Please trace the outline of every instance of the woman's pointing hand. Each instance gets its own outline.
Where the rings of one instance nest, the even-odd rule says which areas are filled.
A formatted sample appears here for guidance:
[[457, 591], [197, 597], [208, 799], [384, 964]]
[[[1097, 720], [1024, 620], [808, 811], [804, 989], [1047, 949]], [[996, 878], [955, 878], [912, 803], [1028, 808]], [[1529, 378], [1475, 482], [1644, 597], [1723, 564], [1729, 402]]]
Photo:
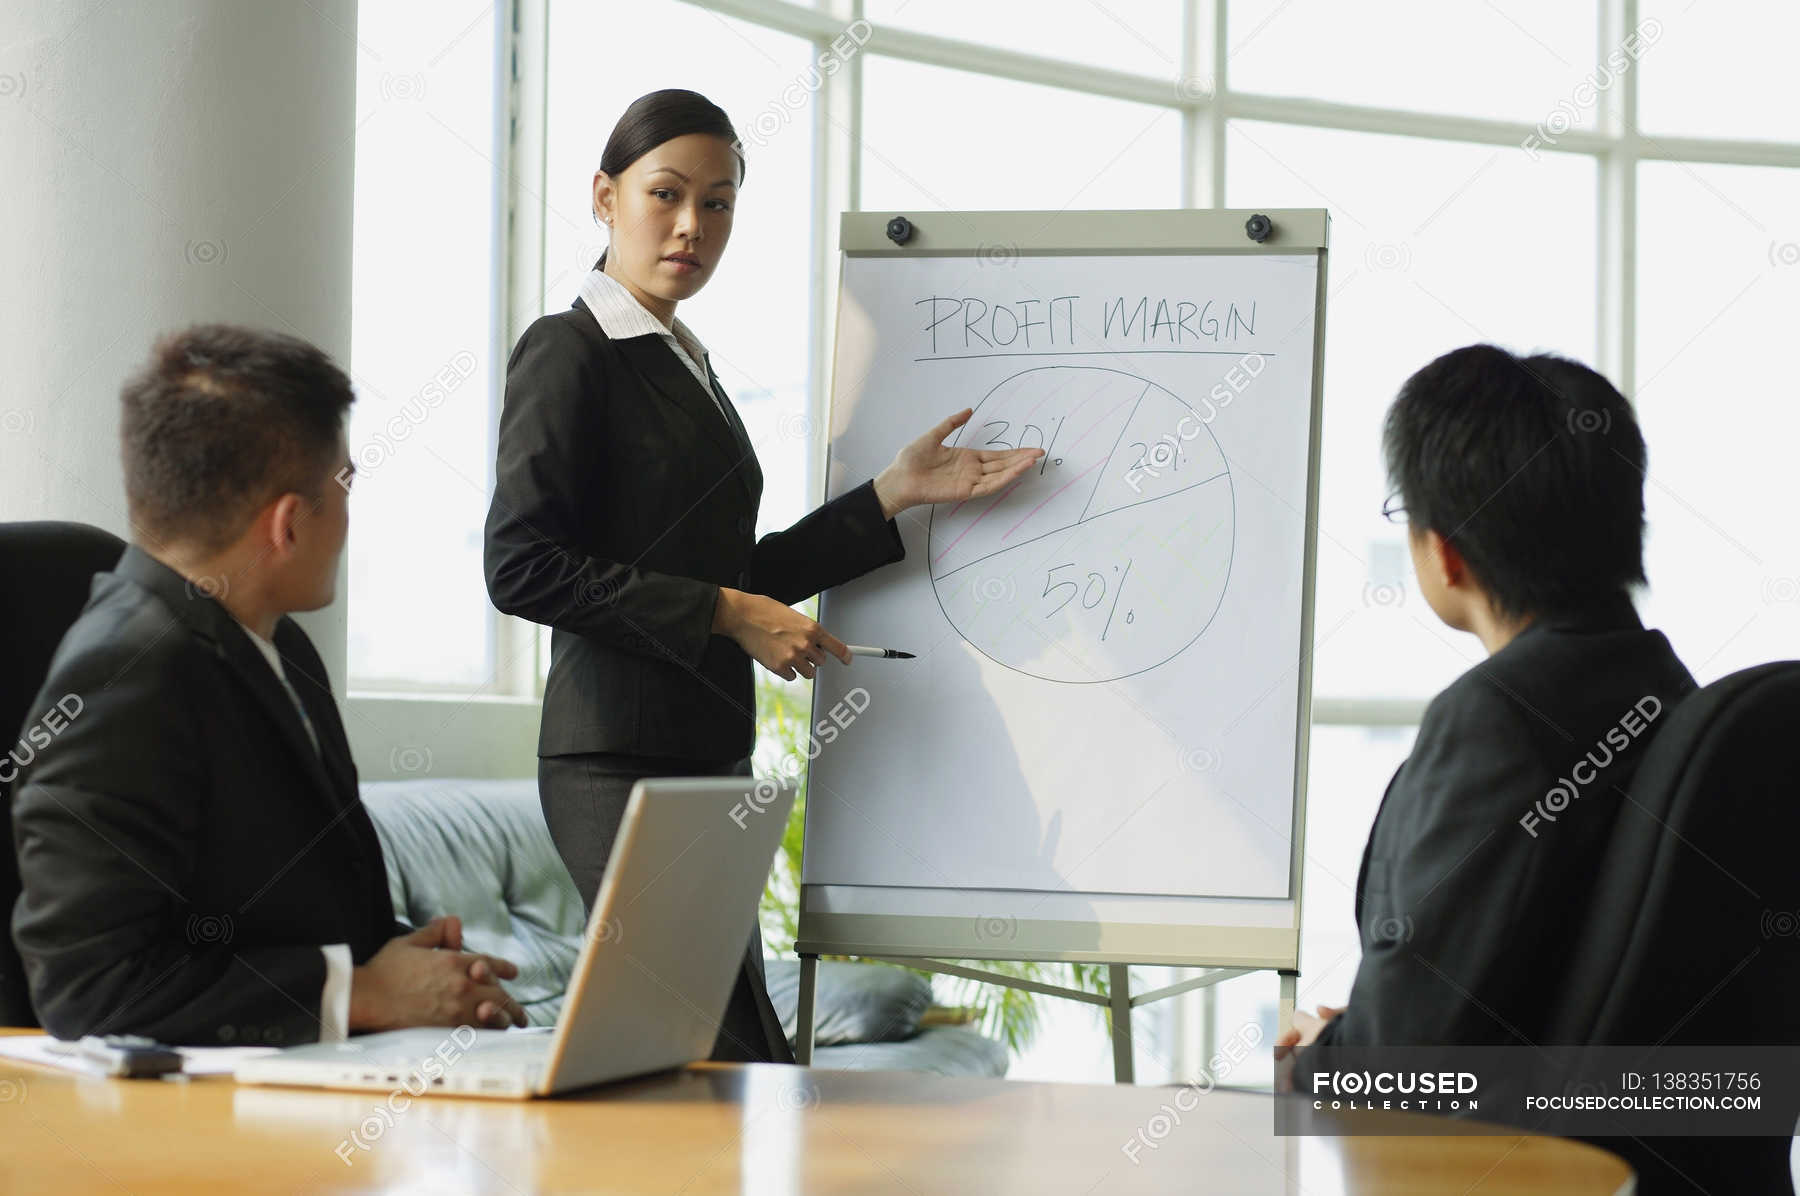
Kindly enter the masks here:
[[1042, 448], [991, 450], [946, 446], [943, 441], [972, 417], [972, 407], [951, 415], [899, 451], [891, 464], [874, 480], [875, 491], [886, 519], [912, 506], [981, 498], [1007, 489], [1045, 454]]

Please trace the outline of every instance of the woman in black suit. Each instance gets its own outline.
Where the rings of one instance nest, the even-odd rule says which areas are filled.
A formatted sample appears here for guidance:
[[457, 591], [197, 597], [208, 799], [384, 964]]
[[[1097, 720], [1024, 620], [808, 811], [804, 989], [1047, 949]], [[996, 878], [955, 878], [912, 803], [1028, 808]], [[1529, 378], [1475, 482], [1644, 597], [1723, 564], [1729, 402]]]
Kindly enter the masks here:
[[[753, 447], [694, 335], [674, 315], [676, 305], [705, 286], [726, 247], [745, 163], [726, 114], [694, 92], [654, 92], [632, 103], [609, 138], [593, 187], [593, 208], [610, 232], [609, 243], [570, 309], [538, 318], [522, 335], [510, 356], [483, 562], [489, 593], [498, 608], [554, 629], [538, 751], [541, 801], [552, 837], [590, 910], [634, 781], [648, 776], [748, 775], [754, 738], [753, 660], [782, 678], [811, 677], [829, 654], [851, 663], [845, 644], [789, 605], [905, 555], [893, 517], [908, 506], [981, 497], [1005, 488], [1042, 455], [1039, 449], [992, 452], [947, 448], [942, 442], [972, 414], [965, 408], [902, 449], [880, 475], [822, 506], [785, 531], [754, 538], [763, 479]], [[755, 931], [714, 1051], [714, 1059], [793, 1060], [763, 985], [761, 935]]]

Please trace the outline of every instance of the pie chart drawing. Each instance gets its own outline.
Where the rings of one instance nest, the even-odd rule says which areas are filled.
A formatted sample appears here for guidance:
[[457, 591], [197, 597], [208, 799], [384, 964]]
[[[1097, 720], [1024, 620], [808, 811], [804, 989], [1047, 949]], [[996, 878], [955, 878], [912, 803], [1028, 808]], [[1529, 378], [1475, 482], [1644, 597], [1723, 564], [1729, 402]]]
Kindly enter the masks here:
[[1045, 456], [1002, 494], [933, 507], [929, 533], [929, 571], [944, 616], [970, 645], [1005, 667], [1050, 681], [1079, 684], [1104, 683], [1153, 669], [1177, 657], [1204, 634], [1219, 609], [1231, 573], [1236, 511], [1231, 472], [1206, 419], [1171, 391], [1127, 372], [1097, 367], [1049, 366], [1014, 373], [986, 394], [952, 444], [997, 449], [1041, 446]]

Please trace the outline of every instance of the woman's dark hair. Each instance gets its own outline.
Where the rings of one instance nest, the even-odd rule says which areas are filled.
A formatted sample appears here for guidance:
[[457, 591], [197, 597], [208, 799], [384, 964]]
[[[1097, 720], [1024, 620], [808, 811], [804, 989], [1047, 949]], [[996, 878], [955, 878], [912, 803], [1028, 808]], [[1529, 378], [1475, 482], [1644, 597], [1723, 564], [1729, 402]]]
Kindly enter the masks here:
[[702, 95], [686, 89], [664, 89], [641, 96], [629, 106], [616, 124], [605, 146], [599, 169], [615, 178], [646, 153], [669, 140], [692, 133], [705, 133], [720, 137], [732, 144], [740, 163], [740, 185], [745, 174], [745, 163], [737, 134], [725, 112]]
[[192, 544], [209, 553], [228, 547], [267, 502], [289, 492], [315, 497], [332, 473], [344, 415], [355, 399], [348, 379], [323, 351], [303, 340], [280, 333], [224, 324], [201, 324], [158, 338], [149, 360], [122, 386], [121, 453], [130, 520], [156, 540]]
[[1574, 361], [1549, 354], [1522, 357], [1482, 343], [1452, 351], [1426, 365], [1405, 382], [1385, 418], [1384, 442], [1387, 470], [1414, 528], [1435, 530], [1457, 548], [1499, 611], [1512, 617], [1576, 613], [1645, 581], [1643, 563], [1645, 444], [1629, 403], [1602, 375]]
[[[739, 159], [739, 185], [743, 181], [747, 167], [735, 129], [724, 111], [699, 93], [684, 89], [664, 89], [641, 96], [630, 105], [619, 119], [608, 139], [598, 168], [615, 179], [646, 153], [672, 139], [694, 133], [704, 133], [720, 137], [731, 144]], [[595, 267], [600, 268], [605, 259], [604, 251]]]

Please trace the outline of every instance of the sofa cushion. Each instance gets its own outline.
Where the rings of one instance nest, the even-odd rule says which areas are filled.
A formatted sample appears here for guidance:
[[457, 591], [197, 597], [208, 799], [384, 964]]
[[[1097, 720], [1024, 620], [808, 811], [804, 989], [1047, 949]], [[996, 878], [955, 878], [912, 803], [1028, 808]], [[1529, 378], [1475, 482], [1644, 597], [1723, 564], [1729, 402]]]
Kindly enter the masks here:
[[535, 780], [418, 780], [362, 783], [360, 790], [381, 841], [396, 916], [418, 926], [442, 913], [461, 917], [466, 949], [509, 959], [520, 967], [519, 978], [505, 983], [534, 1025], [554, 1024], [579, 949], [584, 925], [584, 907], [544, 824]]
[[[918, 1031], [920, 1019], [931, 1003], [931, 981], [919, 974], [888, 965], [864, 962], [821, 961], [819, 969], [815, 1016], [815, 1045], [821, 1047], [849, 1043], [891, 1042], [910, 1038]], [[765, 960], [770, 999], [791, 1042], [797, 1034], [799, 960]]]
[[819, 1048], [814, 1053], [812, 1066], [837, 1070], [906, 1070], [931, 1072], [951, 1076], [1005, 1076], [1008, 1066], [1008, 1050], [1002, 1043], [965, 1026], [937, 1026], [926, 1029], [904, 1041], [849, 1044]]

